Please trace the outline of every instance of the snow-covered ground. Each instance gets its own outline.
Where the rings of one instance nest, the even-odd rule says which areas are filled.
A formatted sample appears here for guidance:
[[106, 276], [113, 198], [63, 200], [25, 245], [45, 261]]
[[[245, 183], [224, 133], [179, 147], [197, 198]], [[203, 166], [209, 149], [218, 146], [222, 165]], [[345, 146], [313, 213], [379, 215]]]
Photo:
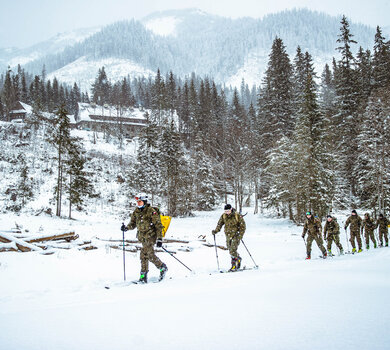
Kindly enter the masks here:
[[[390, 302], [390, 248], [371, 249], [360, 254], [305, 261], [305, 248], [301, 235], [302, 229], [282, 219], [274, 219], [249, 213], [245, 217], [248, 228], [243, 240], [260, 268], [243, 272], [218, 274], [214, 247], [205, 247], [197, 236], [205, 235], [208, 242], [213, 243], [211, 231], [216, 226], [221, 210], [198, 213], [194, 217], [173, 219], [166, 238], [176, 238], [189, 241], [186, 252], [178, 250], [180, 244], [166, 244], [165, 248], [178, 251], [175, 255], [195, 272], [191, 273], [165, 252], [157, 254], [169, 267], [166, 280], [156, 284], [119, 286], [115, 284], [123, 280], [123, 251], [109, 248], [106, 242], [95, 238], [122, 239], [121, 221], [114, 217], [90, 216], [76, 216], [77, 220], [56, 219], [48, 217], [0, 215], [0, 230], [10, 230], [16, 223], [31, 232], [62, 232], [75, 231], [83, 239], [91, 239], [100, 248], [92, 251], [60, 250], [52, 255], [43, 255], [38, 252], [24, 253], [0, 253], [0, 349], [13, 350], [34, 349], [171, 349], [385, 349], [389, 349]], [[126, 273], [128, 281], [138, 278], [140, 263], [136, 253], [126, 253]], [[229, 252], [218, 249], [220, 267], [229, 268], [230, 263]], [[242, 243], [239, 248], [245, 266], [252, 267], [253, 263]], [[218, 233], [217, 244], [224, 244], [224, 233]], [[150, 266], [150, 278], [158, 275], [157, 268]], [[312, 257], [317, 257], [320, 253], [314, 242]], [[135, 231], [127, 231], [126, 239], [135, 238]], [[341, 244], [347, 249], [344, 231]], [[114, 286], [107, 291], [106, 285]], [[341, 228], [344, 220], [340, 216]]]

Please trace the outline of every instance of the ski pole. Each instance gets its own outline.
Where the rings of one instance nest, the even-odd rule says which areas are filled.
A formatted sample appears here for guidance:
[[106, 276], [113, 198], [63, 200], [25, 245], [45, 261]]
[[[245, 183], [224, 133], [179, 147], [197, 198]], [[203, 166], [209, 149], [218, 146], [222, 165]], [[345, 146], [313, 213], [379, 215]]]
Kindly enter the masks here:
[[246, 249], [251, 258], [254, 263], [256, 268], [258, 268], [258, 266], [254, 260], [251, 254], [245, 244], [242, 238], [241, 241]]
[[216, 255], [218, 270], [220, 270], [218, 255], [217, 250], [216, 240], [215, 235], [213, 235], [214, 239], [214, 242]]
[[379, 245], [379, 228], [378, 231], [375, 229], [374, 228], [374, 232], [377, 242], [377, 248]]
[[171, 253], [163, 247], [161, 247], [161, 248], [175, 259], [184, 266], [190, 271], [192, 272], [192, 270], [177, 258]]
[[345, 229], [346, 239], [347, 246], [348, 250], [348, 252], [350, 252], [348, 240], [347, 229]]
[[125, 263], [125, 235], [124, 237], [125, 233], [124, 223], [122, 223], [122, 230], [121, 228], [123, 235], [123, 261], [124, 277], [124, 281], [126, 281]]

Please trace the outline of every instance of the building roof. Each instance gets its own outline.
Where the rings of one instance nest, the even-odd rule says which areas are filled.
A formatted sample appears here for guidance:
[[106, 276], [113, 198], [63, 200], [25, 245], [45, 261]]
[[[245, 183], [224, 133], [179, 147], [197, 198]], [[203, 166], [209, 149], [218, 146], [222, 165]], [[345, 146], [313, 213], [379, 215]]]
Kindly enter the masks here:
[[29, 105], [20, 101], [17, 101], [14, 106], [12, 110], [11, 109], [10, 114], [22, 114], [20, 113], [32, 114], [32, 110], [33, 110], [32, 106]]
[[103, 122], [110, 122], [114, 123], [119, 120], [123, 123], [137, 125], [144, 125], [147, 120], [145, 114], [145, 110], [141, 110], [137, 108], [117, 108], [112, 106], [104, 105], [106, 106], [101, 106], [85, 103], [78, 103], [78, 112], [76, 118], [76, 122], [83, 122], [83, 121], [100, 123]]

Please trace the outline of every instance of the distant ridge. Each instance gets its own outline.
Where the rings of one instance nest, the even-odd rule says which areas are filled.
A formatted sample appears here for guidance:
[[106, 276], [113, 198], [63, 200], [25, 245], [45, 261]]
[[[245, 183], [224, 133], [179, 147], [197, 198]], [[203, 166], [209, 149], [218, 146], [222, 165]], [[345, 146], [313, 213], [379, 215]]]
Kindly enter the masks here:
[[[143, 72], [156, 72], [159, 67], [163, 74], [171, 70], [176, 74], [183, 77], [192, 73], [211, 76], [219, 82], [235, 85], [240, 84], [243, 78], [250, 84], [259, 84], [267, 64], [272, 42], [275, 37], [281, 37], [292, 59], [298, 45], [313, 56], [313, 58], [319, 75], [325, 63], [331, 63], [332, 57], [337, 54], [336, 50], [341, 18], [305, 9], [288, 10], [273, 14], [266, 15], [262, 19], [246, 18], [232, 19], [208, 14], [195, 8], [185, 10], [175, 10], [153, 13], [139, 21], [133, 20], [120, 21], [91, 32], [62, 50], [47, 50], [46, 54], [33, 60], [23, 60], [23, 56], [10, 52], [4, 60], [5, 55], [0, 49], [0, 62], [12, 62], [16, 64], [17, 58], [22, 62], [25, 69], [39, 75], [44, 64], [48, 73], [52, 76], [61, 75], [65, 82], [80, 81], [80, 77], [84, 77], [86, 86], [95, 75], [102, 61], [122, 62], [122, 69], [108, 78], [115, 80], [121, 79], [123, 75], [134, 76]], [[358, 43], [353, 49], [356, 53], [360, 45], [365, 49], [371, 49], [374, 41], [375, 28], [360, 24], [351, 23], [351, 32]], [[72, 78], [72, 68], [80, 59], [89, 63], [85, 68], [90, 73], [84, 72]]]

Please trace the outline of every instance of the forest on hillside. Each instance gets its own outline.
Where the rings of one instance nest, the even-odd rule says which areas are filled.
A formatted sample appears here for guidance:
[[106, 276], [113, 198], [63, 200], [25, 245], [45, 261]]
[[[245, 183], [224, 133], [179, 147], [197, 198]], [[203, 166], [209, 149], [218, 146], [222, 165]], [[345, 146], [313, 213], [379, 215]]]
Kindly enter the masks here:
[[[279, 214], [299, 223], [308, 209], [322, 217], [337, 208], [365, 208], [376, 214], [389, 208], [390, 194], [390, 44], [378, 26], [375, 34], [373, 51], [360, 47], [355, 55], [353, 49], [359, 45], [355, 40], [347, 19], [343, 17], [340, 23], [340, 32], [333, 40], [340, 57], [324, 67], [322, 72], [314, 72], [312, 55], [298, 47], [292, 59], [288, 54], [282, 37], [273, 38], [267, 69], [261, 86], [249, 88], [244, 81], [239, 89], [226, 88], [216, 83], [211, 77], [194, 75], [179, 79], [171, 70], [157, 71], [155, 77], [127, 78], [114, 82], [115, 77], [107, 77], [104, 68], [100, 69], [89, 95], [79, 90], [76, 83], [71, 87], [46, 79], [44, 69], [41, 75], [32, 76], [19, 67], [16, 73], [8, 69], [0, 80], [1, 97], [0, 114], [5, 121], [15, 101], [21, 100], [32, 105], [37, 116], [45, 112], [56, 113], [57, 127], [68, 113], [75, 113], [78, 101], [127, 107], [140, 107], [147, 111], [149, 124], [139, 139], [139, 147], [136, 158], [126, 160], [125, 179], [129, 191], [143, 191], [161, 199], [170, 216], [189, 215], [195, 210], [209, 210], [232, 193], [235, 198], [235, 206], [240, 210], [247, 205], [254, 205], [256, 212], [265, 208], [272, 208]], [[72, 150], [78, 142], [69, 142], [64, 157], [71, 159]], [[124, 137], [116, 130], [112, 130], [107, 141]], [[38, 118], [36, 124], [48, 122]], [[31, 160], [25, 159], [27, 168]]]

